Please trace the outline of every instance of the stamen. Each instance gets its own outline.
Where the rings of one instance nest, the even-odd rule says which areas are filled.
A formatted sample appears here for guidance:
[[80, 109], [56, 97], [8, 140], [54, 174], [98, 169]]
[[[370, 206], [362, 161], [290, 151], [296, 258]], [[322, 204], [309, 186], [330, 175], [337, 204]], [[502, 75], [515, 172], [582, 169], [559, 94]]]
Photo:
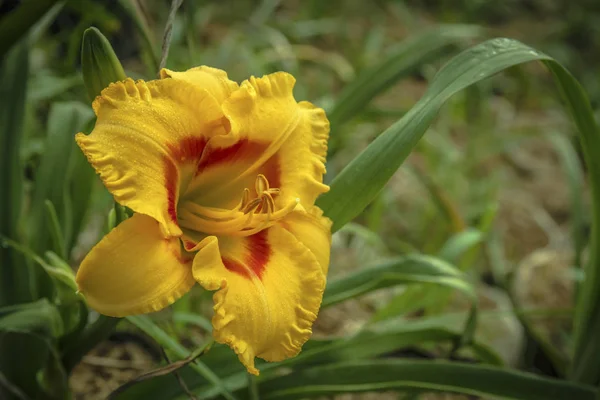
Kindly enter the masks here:
[[257, 194], [260, 194], [264, 192], [269, 190], [269, 185], [268, 181], [264, 175], [260, 174], [256, 177], [255, 184], [255, 190]]
[[207, 234], [241, 236], [249, 236], [259, 232], [271, 226], [277, 221], [292, 211], [299, 204], [299, 199], [294, 199], [277, 211], [275, 201], [273, 197], [281, 194], [281, 190], [277, 188], [270, 188], [267, 178], [260, 173], [256, 178], [254, 187], [256, 194], [256, 198], [250, 199], [250, 190], [245, 188], [237, 206], [229, 210], [212, 207], [202, 206], [189, 201], [184, 203], [178, 215], [180, 226]]
[[182, 209], [179, 215], [179, 224], [181, 227], [209, 234], [217, 234], [217, 232], [226, 232], [235, 231], [247, 226], [249, 215], [243, 214], [235, 218], [225, 221], [218, 221], [207, 219], [200, 215], [196, 215], [186, 209]]

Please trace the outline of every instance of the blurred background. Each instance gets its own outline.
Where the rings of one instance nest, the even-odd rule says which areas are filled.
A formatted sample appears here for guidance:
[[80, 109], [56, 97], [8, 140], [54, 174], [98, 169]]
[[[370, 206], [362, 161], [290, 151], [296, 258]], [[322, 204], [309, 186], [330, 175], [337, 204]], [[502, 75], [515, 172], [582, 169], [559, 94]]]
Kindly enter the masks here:
[[[329, 280], [378, 264], [393, 256], [417, 253], [443, 258], [467, 273], [476, 290], [480, 308], [476, 339], [494, 350], [510, 366], [555, 377], [563, 376], [571, 341], [574, 288], [582, 275], [577, 268], [586, 257], [583, 245], [589, 233], [588, 199], [580, 153], [571, 138], [574, 129], [564, 112], [550, 74], [540, 64], [530, 63], [481, 82], [451, 98], [410, 157], [368, 209], [334, 235]], [[281, 70], [292, 73], [297, 79], [295, 97], [327, 109], [332, 126], [326, 181], [330, 180], [379, 134], [408, 111], [425, 92], [429, 81], [451, 56], [476, 43], [495, 36], [515, 38], [556, 58], [572, 72], [588, 93], [597, 116], [600, 105], [600, 1], [585, 0], [327, 1], [313, 0], [215, 1], [185, 0], [175, 20], [167, 67], [178, 71], [204, 64], [225, 70], [236, 81]], [[83, 30], [94, 25], [108, 38], [130, 78], [156, 79], [158, 56], [171, 1], [158, 0], [73, 0], [56, 9], [55, 15], [40, 32], [29, 51], [29, 78], [20, 156], [24, 166], [25, 199], [35, 204], [35, 186], [44, 172], [40, 168], [49, 147], [52, 114], [61, 104], [91, 112], [80, 69], [80, 53]], [[381, 290], [322, 309], [314, 329], [316, 339], [349, 336], [375, 323], [402, 324], [430, 317], [450, 328], [462, 327], [470, 304], [462, 295], [437, 286], [418, 284]], [[154, 344], [125, 322], [110, 339], [91, 352], [74, 371], [69, 382], [76, 399], [98, 399], [144, 370], [152, 368], [160, 357]], [[106, 231], [106, 218], [113, 200], [96, 178], [86, 190], [85, 206], [74, 218], [81, 225], [74, 230], [66, 259], [73, 268]], [[202, 326], [175, 321], [171, 310], [154, 318], [185, 345], [194, 346], [207, 336]], [[197, 289], [174, 311], [211, 316], [210, 294]], [[447, 345], [434, 342], [403, 348], [391, 356], [435, 358], [448, 351]], [[22, 2], [15, 0], [0, 0], [0, 16], [6, 16]], [[400, 393], [378, 393], [335, 398], [404, 398]], [[367, 91], [356, 90], [357, 84], [373, 78], [373, 70], [381, 78]], [[441, 394], [421, 398], [452, 398]]]

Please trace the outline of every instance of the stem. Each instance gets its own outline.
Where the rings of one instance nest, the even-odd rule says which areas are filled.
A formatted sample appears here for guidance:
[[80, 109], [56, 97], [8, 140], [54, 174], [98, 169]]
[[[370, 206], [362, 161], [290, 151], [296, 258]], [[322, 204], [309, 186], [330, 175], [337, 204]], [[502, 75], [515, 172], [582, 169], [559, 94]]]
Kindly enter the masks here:
[[248, 375], [249, 387], [249, 391], [250, 399], [253, 400], [260, 400], [258, 384], [256, 376], [249, 374]]
[[183, 0], [172, 0], [171, 7], [168, 19], [165, 28], [163, 39], [161, 60], [160, 61], [158, 74], [160, 74], [160, 70], [161, 70], [165, 67], [168, 56], [171, 40], [172, 34], [172, 30], [177, 11], [183, 2]]
[[67, 257], [64, 237], [60, 225], [54, 204], [49, 200], [45, 200], [46, 215], [52, 240], [55, 253], [59, 256], [65, 261]]

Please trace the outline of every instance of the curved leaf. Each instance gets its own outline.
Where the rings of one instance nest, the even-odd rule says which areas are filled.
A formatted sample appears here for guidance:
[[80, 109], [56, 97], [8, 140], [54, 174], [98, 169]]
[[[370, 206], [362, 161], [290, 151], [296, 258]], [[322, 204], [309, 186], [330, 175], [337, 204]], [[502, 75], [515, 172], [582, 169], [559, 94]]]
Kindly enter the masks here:
[[477, 396], [519, 400], [562, 400], [567, 399], [592, 400], [596, 398], [596, 391], [594, 387], [581, 385], [502, 368], [480, 365], [441, 361], [403, 360], [378, 360], [372, 361], [347, 362], [298, 371], [284, 376], [261, 381], [259, 386], [261, 398], [270, 400], [283, 399], [289, 400], [331, 395], [338, 393], [418, 389], [423, 391], [454, 392]]
[[5, 53], [15, 44], [19, 42], [22, 37], [35, 25], [37, 21], [43, 18], [46, 13], [59, 1], [57, 0], [38, 0], [34, 1], [29, 1], [22, 4], [10, 13], [3, 16], [0, 20], [0, 57], [4, 58]]
[[[23, 168], [20, 158], [20, 150], [25, 106], [29, 64], [29, 50], [25, 41], [15, 46], [0, 60], [0, 183], [3, 193], [0, 197], [0, 235], [14, 239], [18, 239], [19, 235], [18, 224], [22, 209], [23, 185]], [[38, 298], [37, 288], [35, 284], [35, 274], [13, 250], [0, 244], [0, 306], [32, 301]]]
[[334, 129], [361, 111], [375, 96], [384, 91], [400, 79], [415, 72], [425, 64], [438, 59], [456, 49], [457, 44], [478, 36], [481, 32], [481, 28], [468, 25], [442, 25], [418, 35], [413, 36], [395, 48], [383, 61], [364, 71], [352, 82], [346, 86], [339, 96], [334, 106], [328, 113], [328, 117]]
[[374, 267], [361, 269], [346, 276], [329, 282], [324, 295], [322, 306], [326, 307], [349, 299], [357, 297], [372, 291], [401, 284], [412, 283], [432, 283], [455, 288], [462, 291], [472, 300], [476, 300], [476, 295], [470, 284], [465, 281], [462, 273], [444, 261], [433, 257], [412, 255], [412, 256], [394, 258]]
[[585, 158], [592, 190], [593, 219], [589, 261], [585, 267], [586, 279], [582, 286], [575, 318], [575, 356], [571, 376], [580, 382], [595, 383], [600, 381], [600, 341], [594, 338], [600, 327], [600, 248], [600, 133], [588, 99], [582, 87], [568, 71], [552, 58], [530, 47], [512, 39], [493, 39], [462, 52], [442, 68], [433, 80], [426, 93], [407, 114], [378, 137], [333, 180], [330, 191], [319, 198], [318, 204], [334, 222], [331, 230], [335, 231], [358, 215], [375, 197], [403, 162], [421, 138], [445, 102], [453, 95], [465, 88], [510, 67], [530, 61], [542, 61], [551, 72], [577, 127]]

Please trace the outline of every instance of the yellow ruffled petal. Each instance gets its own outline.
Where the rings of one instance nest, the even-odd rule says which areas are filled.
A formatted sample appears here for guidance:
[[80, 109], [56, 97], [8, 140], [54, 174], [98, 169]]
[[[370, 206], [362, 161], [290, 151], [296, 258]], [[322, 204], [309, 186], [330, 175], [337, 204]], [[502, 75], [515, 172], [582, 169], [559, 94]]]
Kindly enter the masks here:
[[199, 251], [194, 259], [193, 269], [194, 277], [206, 290], [217, 290], [214, 296], [213, 334], [217, 342], [228, 344], [236, 353], [249, 372], [257, 375], [259, 371], [254, 367], [254, 358], [259, 357], [268, 361], [278, 361], [297, 355], [312, 333], [311, 328], [319, 310], [325, 285], [325, 278], [321, 266], [313, 253], [292, 234], [276, 224], [275, 226], [245, 238], [224, 238], [208, 237], [198, 244]]
[[295, 211], [287, 215], [281, 223], [282, 226], [291, 233], [313, 253], [321, 266], [325, 276], [327, 275], [329, 266], [331, 247], [331, 231], [332, 221], [328, 218], [323, 216], [323, 212], [320, 208], [313, 206], [307, 211]]
[[240, 177], [260, 173], [266, 175], [272, 187], [281, 188], [281, 202], [286, 203], [292, 198], [299, 198], [301, 205], [307, 208], [313, 205], [317, 196], [330, 189], [323, 182], [329, 132], [329, 123], [324, 111], [307, 102], [297, 103], [293, 95], [294, 77], [284, 72], [279, 72], [260, 78], [251, 78], [242, 84], [223, 105], [223, 111], [230, 122], [232, 135], [216, 138], [207, 146], [207, 157], [214, 147], [226, 147], [233, 136], [251, 143], [260, 143], [268, 146], [255, 161]]
[[146, 82], [129, 80], [112, 84], [94, 101], [93, 107], [98, 119], [91, 135], [80, 133], [76, 136], [77, 142], [102, 179], [105, 185], [118, 202], [138, 212], [152, 217], [161, 223], [167, 235], [177, 236], [182, 233], [177, 224], [176, 206], [180, 193], [195, 174], [196, 167], [206, 143], [214, 135], [225, 133], [222, 123], [222, 114], [220, 106], [208, 92], [181, 80], [169, 79]]
[[192, 273], [192, 260], [183, 257], [179, 239], [175, 238], [164, 239], [158, 222], [147, 216], [140, 214], [135, 214], [115, 228], [96, 245], [82, 262], [76, 276], [77, 285], [91, 307], [102, 314], [118, 317], [157, 311], [171, 304], [191, 289], [195, 282]]
[[301, 206], [310, 208], [319, 194], [327, 191], [329, 187], [322, 183], [325, 169], [329, 123], [323, 110], [305, 102], [297, 103], [292, 92], [295, 80], [290, 74], [279, 72], [260, 78], [250, 78], [223, 103], [223, 111], [231, 126], [231, 134], [212, 138], [208, 144], [202, 157], [200, 172], [190, 187], [189, 198], [202, 205], [226, 208], [236, 203], [243, 189], [251, 187], [258, 174], [265, 175], [271, 187], [281, 189], [278, 201], [281, 206], [299, 197]]
[[226, 72], [222, 70], [206, 66], [200, 66], [189, 69], [184, 72], [177, 72], [165, 68], [160, 71], [160, 75], [162, 79], [171, 78], [188, 82], [208, 91], [220, 104], [228, 98], [233, 91], [237, 90], [239, 86], [236, 82], [229, 80]]

